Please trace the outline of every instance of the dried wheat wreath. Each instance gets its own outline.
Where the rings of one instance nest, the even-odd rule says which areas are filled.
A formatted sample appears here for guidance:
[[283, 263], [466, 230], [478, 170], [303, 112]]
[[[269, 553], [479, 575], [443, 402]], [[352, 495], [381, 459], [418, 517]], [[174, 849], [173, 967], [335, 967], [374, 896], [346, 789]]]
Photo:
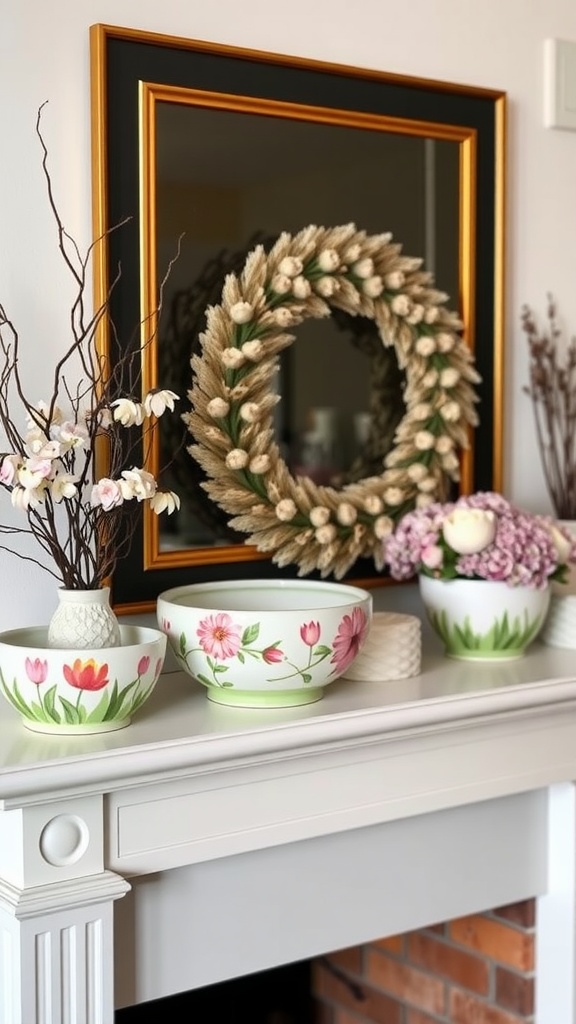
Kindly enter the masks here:
[[[360, 556], [372, 556], [378, 569], [383, 565], [383, 541], [399, 518], [410, 509], [443, 497], [449, 480], [459, 479], [458, 449], [468, 445], [468, 427], [477, 424], [475, 383], [479, 382], [470, 351], [459, 335], [461, 324], [456, 314], [444, 308], [447, 296], [435, 289], [431, 274], [422, 270], [422, 260], [402, 255], [402, 247], [387, 234], [370, 236], [352, 224], [329, 228], [309, 226], [293, 236], [283, 232], [268, 254], [259, 245], [249, 254], [241, 275], [227, 275], [220, 305], [208, 307], [206, 332], [201, 336], [201, 354], [192, 357], [191, 412], [183, 416], [195, 441], [188, 450], [206, 472], [205, 490], [231, 517], [230, 526], [249, 535], [246, 542], [271, 555], [277, 565], [297, 564], [300, 577], [318, 569], [323, 577], [341, 578]], [[374, 320], [385, 346], [393, 345], [406, 377], [404, 397], [406, 410], [382, 473], [339, 490], [291, 475], [275, 443], [272, 411], [280, 397], [272, 390], [280, 351], [294, 341], [294, 335], [286, 332], [307, 318], [329, 317], [332, 306]]]

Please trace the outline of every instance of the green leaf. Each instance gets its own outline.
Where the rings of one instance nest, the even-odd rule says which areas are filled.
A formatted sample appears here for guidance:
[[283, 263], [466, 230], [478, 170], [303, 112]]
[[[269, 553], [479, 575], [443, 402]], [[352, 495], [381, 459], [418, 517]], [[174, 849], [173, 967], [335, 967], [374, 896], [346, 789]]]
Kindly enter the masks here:
[[108, 703], [109, 711], [112, 717], [115, 717], [115, 711], [118, 704], [119, 698], [119, 692], [118, 683], [117, 679], [115, 679], [112, 690], [108, 697]]
[[302, 675], [302, 679], [305, 684], [311, 682], [312, 678], [313, 678], [311, 674], [303, 672]]
[[256, 623], [246, 628], [242, 636], [242, 646], [246, 646], [251, 643], [252, 643], [258, 638], [260, 631], [260, 624]]
[[186, 648], [186, 638], [184, 633], [181, 633], [179, 640], [179, 648], [180, 654], [183, 658], [185, 656]]
[[114, 704], [109, 706], [105, 716], [104, 721], [112, 721], [126, 716], [127, 710], [124, 705], [129, 696], [138, 684], [138, 678], [137, 678], [120, 691]]
[[39, 722], [46, 724], [51, 722], [51, 718], [46, 714], [42, 705], [35, 702], [32, 702], [29, 707], [29, 714], [28, 716]]
[[137, 712], [147, 699], [152, 691], [155, 685], [154, 681], [145, 691], [141, 691], [135, 698], [129, 710], [129, 712], [131, 715]]
[[79, 719], [76, 707], [65, 698], [60, 695], [59, 698], [63, 708], [66, 721], [66, 724], [78, 724]]
[[245, 657], [242, 651], [239, 651], [237, 655], [238, 659], [242, 665], [245, 663]]
[[4, 695], [9, 702], [18, 712], [26, 717], [30, 717], [28, 707], [18, 690], [16, 680], [14, 680], [13, 691], [11, 691], [6, 684], [3, 676], [0, 670], [0, 681]]
[[105, 692], [101, 697], [98, 703], [87, 716], [85, 720], [85, 724], [93, 724], [100, 723], [106, 720], [107, 713], [109, 709], [109, 698], [107, 693]]
[[462, 623], [449, 626], [446, 611], [438, 613], [429, 612], [429, 617], [431, 624], [447, 648], [455, 654], [474, 653], [494, 654], [507, 651], [516, 652], [526, 647], [537, 634], [541, 623], [540, 615], [530, 622], [524, 614], [524, 623], [516, 616], [511, 624], [506, 612], [483, 634], [474, 632], [468, 615]]
[[55, 705], [55, 701], [57, 686], [53, 684], [44, 695], [43, 703], [45, 711], [52, 721], [59, 725], [61, 719], [60, 715], [56, 710]]
[[216, 664], [214, 667], [214, 672], [218, 674], [224, 673], [228, 671], [228, 666]]
[[207, 677], [200, 673], [198, 673], [196, 677], [198, 681], [204, 685], [209, 687], [213, 685], [213, 680]]
[[319, 645], [314, 649], [313, 654], [315, 656], [321, 657], [323, 658], [327, 656], [332, 653], [332, 648], [325, 645]]

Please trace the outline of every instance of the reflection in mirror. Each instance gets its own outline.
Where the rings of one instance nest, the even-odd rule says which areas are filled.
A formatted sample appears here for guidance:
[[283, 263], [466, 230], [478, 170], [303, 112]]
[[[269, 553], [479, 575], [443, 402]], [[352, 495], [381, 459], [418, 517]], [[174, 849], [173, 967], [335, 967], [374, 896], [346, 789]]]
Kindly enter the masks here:
[[[283, 230], [295, 233], [308, 223], [332, 224], [352, 221], [374, 235], [388, 229], [406, 253], [421, 254], [438, 287], [449, 295], [451, 308], [459, 307], [459, 143], [392, 132], [384, 125], [370, 129], [194, 106], [186, 101], [155, 103], [155, 136], [156, 278], [160, 280], [181, 235], [181, 255], [170, 277], [157, 350], [159, 385], [182, 393], [182, 381], [190, 378], [190, 356], [199, 350], [199, 336], [204, 327], [206, 306], [219, 303], [225, 274], [240, 271], [251, 248], [259, 241], [268, 249]], [[336, 487], [380, 473], [403, 410], [401, 375], [393, 349], [384, 349], [374, 322], [337, 313], [329, 320], [304, 323], [298, 330], [297, 341], [282, 356], [278, 389], [281, 399], [277, 412], [277, 438], [290, 471]], [[203, 474], [181, 443], [182, 428], [177, 416], [160, 424], [159, 466], [172, 461], [173, 486], [182, 498], [181, 512], [163, 521], [158, 550], [167, 551], [244, 542], [227, 524], [227, 517], [200, 489]]]

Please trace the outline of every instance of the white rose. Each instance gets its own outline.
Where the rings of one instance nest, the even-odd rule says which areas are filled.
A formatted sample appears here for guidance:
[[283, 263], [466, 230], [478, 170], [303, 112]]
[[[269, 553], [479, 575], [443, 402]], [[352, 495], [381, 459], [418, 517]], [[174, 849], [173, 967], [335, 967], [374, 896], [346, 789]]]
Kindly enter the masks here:
[[429, 431], [423, 430], [417, 432], [414, 438], [415, 447], [420, 451], [426, 451], [434, 448], [435, 442], [435, 436]]
[[432, 355], [436, 349], [436, 344], [434, 340], [431, 336], [425, 335], [418, 338], [415, 345], [415, 350], [418, 355], [425, 357]]
[[223, 350], [220, 356], [223, 366], [227, 369], [237, 369], [245, 363], [245, 357], [243, 352], [238, 349], [233, 347], [230, 347]]
[[270, 467], [270, 457], [266, 454], [256, 455], [249, 463], [249, 468], [250, 472], [256, 475], [262, 474], [268, 471]]
[[354, 263], [352, 270], [355, 276], [361, 279], [367, 279], [374, 275], [374, 264], [372, 258], [366, 257]]
[[311, 523], [314, 527], [320, 527], [329, 522], [330, 517], [330, 513], [329, 509], [323, 506], [316, 506], [310, 510], [309, 518]]
[[436, 342], [439, 351], [443, 353], [450, 351], [454, 348], [455, 340], [453, 336], [447, 333], [443, 332], [436, 335]]
[[412, 308], [407, 318], [407, 320], [409, 323], [414, 325], [418, 323], [423, 319], [424, 313], [424, 307], [420, 304], [415, 304]]
[[411, 305], [408, 298], [405, 294], [401, 293], [391, 299], [391, 308], [394, 313], [399, 316], [407, 316], [410, 311]]
[[382, 279], [379, 275], [375, 275], [364, 280], [362, 284], [362, 290], [365, 295], [370, 298], [376, 298], [381, 294], [384, 289], [384, 285]]
[[303, 267], [303, 262], [301, 258], [292, 256], [286, 256], [281, 261], [278, 268], [281, 275], [292, 278], [296, 277], [302, 273]]
[[257, 339], [245, 342], [242, 346], [242, 352], [245, 357], [251, 361], [256, 362], [263, 356], [264, 348], [262, 341]]
[[336, 294], [340, 287], [340, 283], [336, 278], [328, 276], [323, 276], [315, 281], [314, 286], [315, 291], [322, 297], [329, 298]]
[[207, 411], [210, 416], [214, 418], [221, 418], [227, 415], [230, 410], [230, 406], [227, 401], [219, 397], [215, 397], [208, 402], [207, 407]]
[[427, 476], [428, 472], [426, 466], [422, 463], [418, 462], [414, 462], [407, 467], [407, 474], [410, 480], [417, 483], [423, 480]]
[[254, 311], [253, 306], [249, 303], [245, 301], [239, 301], [230, 307], [230, 316], [233, 321], [234, 322], [239, 325], [250, 322], [253, 317]]
[[385, 277], [385, 284], [388, 289], [393, 290], [398, 290], [404, 285], [405, 277], [401, 271], [391, 271]]
[[456, 508], [445, 519], [442, 528], [443, 535], [446, 542], [456, 553], [464, 555], [477, 553], [483, 550], [493, 542], [497, 528], [496, 516], [494, 511], [470, 508]]
[[339, 267], [340, 259], [337, 251], [333, 249], [327, 249], [320, 252], [318, 259], [318, 267], [325, 273], [330, 273], [335, 271]]
[[329, 523], [321, 527], [320, 527], [315, 530], [315, 537], [319, 544], [324, 545], [332, 543], [337, 535], [337, 530], [335, 524]]
[[455, 422], [460, 419], [461, 413], [460, 405], [455, 401], [449, 401], [440, 407], [440, 414], [446, 422]]
[[242, 449], [236, 448], [228, 452], [225, 458], [225, 464], [227, 468], [236, 471], [244, 469], [248, 465], [249, 459], [248, 453]]
[[289, 498], [279, 500], [275, 508], [275, 514], [280, 521], [287, 522], [291, 521], [296, 515], [298, 510], [293, 500]]
[[336, 513], [337, 518], [340, 523], [345, 526], [350, 526], [354, 524], [357, 518], [357, 511], [355, 507], [348, 502], [341, 502], [338, 506]]
[[239, 411], [240, 418], [247, 423], [256, 423], [260, 418], [260, 408], [257, 402], [248, 402], [241, 405]]
[[283, 295], [289, 293], [292, 287], [292, 280], [287, 274], [278, 273], [273, 278], [271, 282], [271, 288], [276, 294]]
[[400, 505], [404, 498], [404, 492], [400, 488], [394, 487], [388, 487], [384, 493], [384, 500], [387, 505], [394, 506]]
[[445, 388], [453, 388], [458, 382], [460, 378], [460, 372], [454, 367], [447, 367], [440, 372], [440, 385]]
[[305, 299], [311, 294], [311, 286], [309, 281], [303, 276], [300, 275], [293, 279], [292, 290], [295, 297], [299, 299]]

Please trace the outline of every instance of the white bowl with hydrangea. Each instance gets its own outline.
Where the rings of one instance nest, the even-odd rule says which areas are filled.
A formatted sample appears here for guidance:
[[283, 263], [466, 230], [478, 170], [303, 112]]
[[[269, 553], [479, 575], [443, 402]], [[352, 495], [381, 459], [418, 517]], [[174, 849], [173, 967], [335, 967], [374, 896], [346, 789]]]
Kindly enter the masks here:
[[543, 627], [549, 606], [552, 581], [561, 583], [567, 578], [570, 565], [576, 564], [576, 546], [570, 531], [550, 517], [536, 515], [517, 507], [500, 494], [493, 492], [479, 492], [448, 503], [432, 502], [405, 515], [385, 543], [385, 560], [394, 579], [403, 580], [418, 576], [421, 597], [430, 623], [440, 638], [447, 656], [475, 660], [506, 660], [521, 657]]

